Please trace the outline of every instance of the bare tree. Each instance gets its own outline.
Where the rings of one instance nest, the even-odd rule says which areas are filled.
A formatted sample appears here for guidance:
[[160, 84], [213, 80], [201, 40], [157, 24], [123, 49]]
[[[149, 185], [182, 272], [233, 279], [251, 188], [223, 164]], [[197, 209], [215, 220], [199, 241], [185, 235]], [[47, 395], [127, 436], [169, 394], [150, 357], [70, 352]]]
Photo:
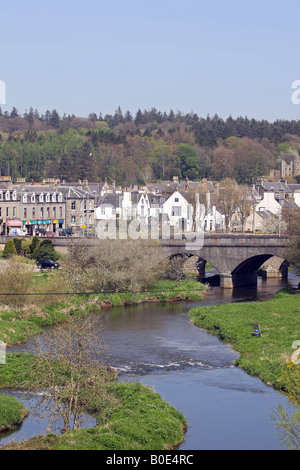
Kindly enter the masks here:
[[239, 202], [237, 207], [238, 215], [239, 218], [242, 225], [242, 231], [244, 232], [246, 220], [250, 214], [253, 205], [251, 195], [251, 189], [245, 186], [241, 186], [243, 187], [239, 187]]
[[70, 250], [70, 254], [66, 261], [66, 275], [71, 289], [79, 289], [83, 287], [87, 290], [95, 292], [122, 292], [126, 291], [137, 292], [146, 289], [148, 284], [160, 278], [165, 271], [168, 256], [166, 251], [154, 240], [134, 240], [130, 239], [122, 240], [114, 240], [106, 239], [97, 241], [93, 246], [86, 245], [73, 245]]
[[241, 194], [240, 193], [240, 189], [235, 179], [226, 178], [220, 182], [218, 198], [218, 203], [225, 217], [225, 227], [227, 232], [231, 226], [231, 220], [233, 215], [238, 209], [240, 201]]
[[112, 372], [103, 362], [102, 357], [104, 349], [103, 328], [99, 323], [99, 315], [89, 317], [77, 316], [70, 316], [67, 322], [54, 328], [51, 332], [38, 339], [36, 348], [37, 358], [35, 367], [30, 382], [30, 388], [47, 390], [40, 400], [44, 403], [46, 399], [52, 406], [47, 410], [50, 414], [50, 420], [53, 413], [60, 415], [63, 421], [62, 433], [72, 429], [78, 429], [82, 426], [85, 412], [91, 408], [91, 404], [97, 399], [97, 410], [101, 402], [103, 408], [109, 409], [117, 400], [109, 394], [105, 386], [111, 378]]

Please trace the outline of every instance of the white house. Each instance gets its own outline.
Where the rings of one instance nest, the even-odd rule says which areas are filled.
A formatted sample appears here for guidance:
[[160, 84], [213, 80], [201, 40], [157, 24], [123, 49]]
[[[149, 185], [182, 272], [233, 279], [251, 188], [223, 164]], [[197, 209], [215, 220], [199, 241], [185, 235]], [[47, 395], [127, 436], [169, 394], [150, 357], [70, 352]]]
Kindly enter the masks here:
[[264, 192], [263, 199], [256, 205], [255, 210], [256, 212], [263, 211], [269, 211], [275, 215], [280, 215], [282, 208], [281, 204], [275, 199], [275, 193], [273, 192]]
[[185, 224], [185, 229], [190, 232], [193, 228], [193, 206], [186, 199], [181, 192], [175, 191], [163, 204], [162, 212], [168, 216], [170, 222], [170, 226], [177, 228], [181, 230], [183, 219]]

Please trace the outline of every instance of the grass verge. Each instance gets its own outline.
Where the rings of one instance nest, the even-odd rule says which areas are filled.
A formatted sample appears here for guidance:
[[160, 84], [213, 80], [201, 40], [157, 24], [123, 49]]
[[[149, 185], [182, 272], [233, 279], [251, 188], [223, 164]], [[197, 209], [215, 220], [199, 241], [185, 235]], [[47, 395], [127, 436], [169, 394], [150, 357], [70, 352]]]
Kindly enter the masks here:
[[[292, 295], [290, 291], [284, 290], [277, 293], [272, 300], [264, 302], [238, 303], [195, 308], [190, 310], [189, 315], [194, 324], [216, 335], [223, 341], [230, 344], [239, 354], [236, 364], [248, 373], [259, 378], [266, 383], [271, 385], [275, 388], [283, 390], [300, 398], [299, 367], [295, 366], [291, 360], [291, 356], [294, 351], [292, 347], [294, 342], [300, 340], [300, 294]], [[253, 326], [260, 323], [261, 336], [252, 336]]]
[[[160, 450], [175, 449], [184, 438], [187, 423], [183, 415], [163, 400], [158, 394], [153, 392], [150, 387], [143, 386], [138, 383], [118, 383], [114, 379], [105, 385], [105, 392], [114, 397], [115, 406], [109, 410], [109, 417], [103, 407], [103, 398], [97, 395], [90, 404], [91, 410], [97, 418], [97, 426], [65, 433], [61, 435], [50, 434], [45, 436], [39, 436], [22, 443], [13, 443], [3, 447], [2, 450]], [[7, 366], [0, 368], [0, 385], [7, 387], [19, 386], [28, 380], [34, 367], [35, 357], [29, 354], [9, 354]], [[7, 408], [12, 412], [12, 403], [6, 403]]]

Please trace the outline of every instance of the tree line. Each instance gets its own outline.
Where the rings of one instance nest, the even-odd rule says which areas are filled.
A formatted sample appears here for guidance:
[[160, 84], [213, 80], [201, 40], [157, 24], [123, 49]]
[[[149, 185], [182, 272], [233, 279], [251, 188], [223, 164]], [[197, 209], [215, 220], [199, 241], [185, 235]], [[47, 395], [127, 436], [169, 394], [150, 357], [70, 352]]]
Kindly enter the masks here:
[[150, 181], [167, 180], [175, 176], [197, 180], [204, 178], [219, 180], [226, 177], [235, 179], [239, 184], [251, 184], [257, 177], [268, 176], [271, 170], [279, 168], [279, 158], [285, 158], [292, 148], [295, 155], [299, 154], [300, 142], [300, 122], [294, 121], [279, 120], [272, 123], [243, 117], [223, 119], [217, 116], [202, 118], [193, 112], [185, 114], [180, 112], [161, 112], [154, 108], [142, 111], [139, 109], [134, 116], [130, 111], [123, 112], [120, 107], [112, 115], [91, 113], [85, 118], [68, 115], [60, 116], [55, 109], [42, 114], [31, 108], [21, 116], [15, 107], [9, 112], [0, 110], [0, 173], [14, 178], [24, 177], [28, 180], [39, 181], [47, 177], [58, 177], [71, 182], [83, 177], [98, 182], [105, 180], [115, 181], [119, 184], [143, 184]]

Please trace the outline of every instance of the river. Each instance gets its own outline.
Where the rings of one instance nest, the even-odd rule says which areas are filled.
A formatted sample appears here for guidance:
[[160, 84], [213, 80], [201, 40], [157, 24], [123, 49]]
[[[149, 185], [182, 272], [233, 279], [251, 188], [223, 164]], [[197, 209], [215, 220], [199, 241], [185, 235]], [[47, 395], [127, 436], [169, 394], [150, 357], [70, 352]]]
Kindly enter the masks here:
[[[188, 428], [184, 442], [180, 446], [178, 450], [276, 450], [281, 448], [271, 415], [277, 405], [289, 406], [286, 397], [233, 365], [237, 355], [230, 346], [222, 343], [214, 336], [194, 326], [189, 320], [188, 313], [190, 308], [215, 304], [258, 300], [263, 301], [272, 297], [279, 289], [288, 285], [296, 287], [299, 281], [292, 276], [288, 281], [259, 279], [258, 289], [236, 289], [232, 291], [211, 287], [204, 300], [192, 303], [148, 304], [113, 309], [105, 312], [101, 320], [105, 325], [105, 341], [108, 346], [106, 353], [107, 362], [118, 369], [120, 381], [138, 381], [144, 385], [149, 385], [167, 401], [184, 414], [188, 422]], [[19, 441], [40, 434], [45, 434], [48, 422], [36, 420], [31, 414], [19, 429], [10, 435], [0, 438], [1, 446], [13, 439]], [[30, 409], [34, 404], [34, 396], [31, 402], [19, 392], [11, 392]], [[26, 346], [14, 347], [9, 351], [32, 351], [32, 341], [28, 341]], [[93, 419], [86, 425], [93, 426]]]

